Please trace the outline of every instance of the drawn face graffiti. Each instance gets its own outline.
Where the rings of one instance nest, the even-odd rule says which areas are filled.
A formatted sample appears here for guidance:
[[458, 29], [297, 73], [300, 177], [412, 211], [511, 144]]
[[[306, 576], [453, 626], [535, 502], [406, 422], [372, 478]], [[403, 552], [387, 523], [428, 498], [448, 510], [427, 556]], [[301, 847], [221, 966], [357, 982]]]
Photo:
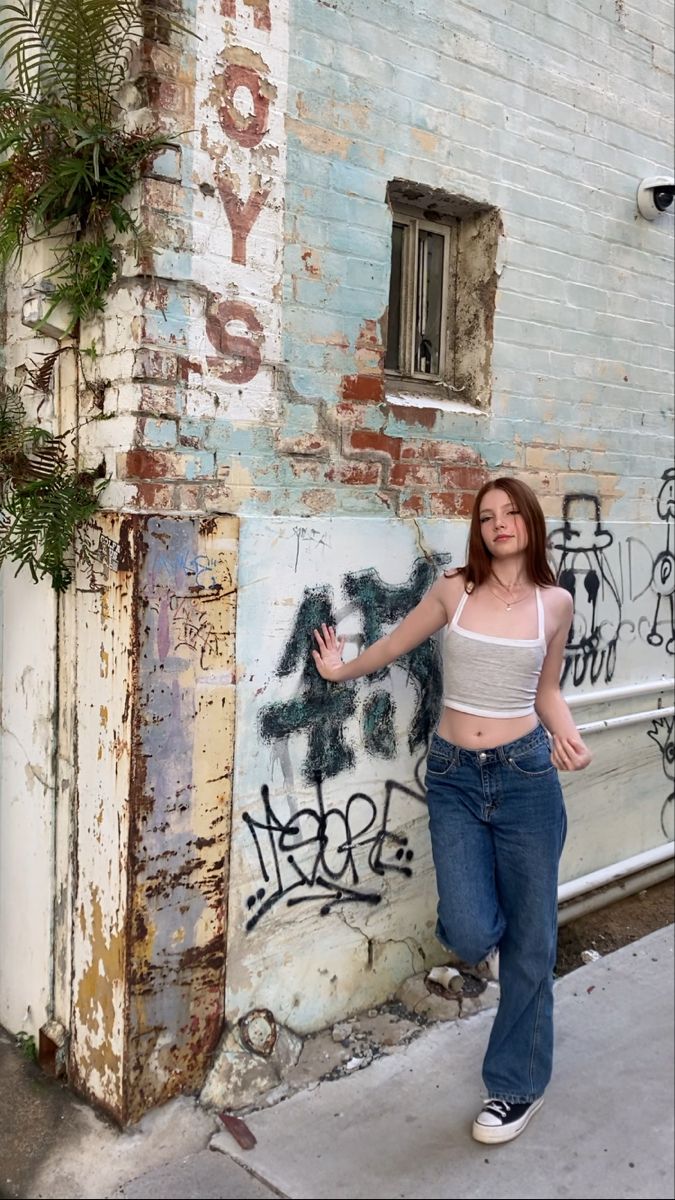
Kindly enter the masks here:
[[665, 521], [671, 521], [675, 520], [675, 468], [670, 467], [666, 470], [662, 476], [663, 482], [657, 500], [657, 512], [660, 518]]
[[[574, 613], [567, 644], [563, 684], [571, 673], [574, 685], [579, 687], [590, 675], [590, 682], [595, 683], [600, 679], [609, 683], [614, 675], [618, 636], [621, 620], [621, 606], [620, 591], [606, 553], [614, 541], [612, 533], [602, 526], [599, 498], [592, 494], [573, 494], [563, 499], [563, 526], [550, 534], [550, 548], [562, 551], [558, 573], [558, 584], [569, 591], [574, 601]], [[590, 531], [572, 521], [572, 510], [583, 513], [589, 506], [594, 517], [594, 528]]]
[[[672, 782], [675, 780], [675, 742], [673, 738], [675, 723], [675, 718], [664, 717], [652, 720], [652, 728], [648, 730], [648, 736], [659, 748], [661, 752], [663, 769], [667, 779]], [[665, 837], [669, 839], [673, 838], [673, 816], [675, 792], [671, 792], [665, 800], [661, 810], [661, 827]]]

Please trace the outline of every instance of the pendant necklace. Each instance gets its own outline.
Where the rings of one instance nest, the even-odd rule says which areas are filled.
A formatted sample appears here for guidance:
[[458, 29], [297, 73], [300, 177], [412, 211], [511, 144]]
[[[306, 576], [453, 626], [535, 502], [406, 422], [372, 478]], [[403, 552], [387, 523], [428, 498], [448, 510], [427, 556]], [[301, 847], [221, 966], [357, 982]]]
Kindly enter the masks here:
[[519, 603], [530, 595], [530, 591], [528, 591], [521, 597], [517, 600], [511, 600], [508, 602], [498, 595], [488, 583], [488, 588], [491, 592], [499, 601], [505, 605], [506, 610], [510, 612], [513, 606]]

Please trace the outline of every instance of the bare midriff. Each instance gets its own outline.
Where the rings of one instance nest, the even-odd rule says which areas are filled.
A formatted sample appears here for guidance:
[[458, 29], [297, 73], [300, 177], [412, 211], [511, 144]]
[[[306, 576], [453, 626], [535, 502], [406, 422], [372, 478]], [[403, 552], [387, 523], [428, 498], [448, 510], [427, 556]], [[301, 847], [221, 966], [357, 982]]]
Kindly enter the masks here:
[[470, 750], [491, 749], [516, 740], [524, 736], [536, 728], [539, 722], [535, 713], [526, 716], [507, 718], [497, 718], [481, 717], [462, 712], [444, 705], [437, 731], [440, 737], [454, 744]]

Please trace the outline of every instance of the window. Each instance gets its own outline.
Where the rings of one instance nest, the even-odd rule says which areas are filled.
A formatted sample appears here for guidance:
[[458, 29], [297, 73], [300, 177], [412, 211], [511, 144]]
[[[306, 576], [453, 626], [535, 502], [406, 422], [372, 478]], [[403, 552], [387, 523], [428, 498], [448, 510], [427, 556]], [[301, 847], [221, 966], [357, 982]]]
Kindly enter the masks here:
[[500, 224], [496, 210], [461, 197], [398, 179], [389, 184], [388, 198], [392, 212], [391, 266], [385, 359], [388, 392], [396, 392], [399, 399], [418, 402], [428, 396], [433, 404], [446, 398], [484, 407], [489, 403], [492, 332], [496, 283], [496, 252]]
[[385, 369], [409, 377], [443, 379], [446, 363], [446, 329], [449, 305], [449, 267], [455, 256], [454, 230], [451, 225], [440, 225], [395, 213], [392, 231], [392, 255], [388, 319], [388, 331]]

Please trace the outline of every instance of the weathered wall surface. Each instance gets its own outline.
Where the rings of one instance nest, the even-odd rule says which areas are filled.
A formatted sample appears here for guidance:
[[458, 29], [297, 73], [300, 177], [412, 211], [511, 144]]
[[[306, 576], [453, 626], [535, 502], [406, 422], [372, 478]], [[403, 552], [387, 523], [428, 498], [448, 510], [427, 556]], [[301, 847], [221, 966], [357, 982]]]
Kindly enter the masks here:
[[[142, 192], [142, 212], [154, 235], [153, 279], [134, 283], [141, 310], [132, 331], [139, 344], [130, 373], [126, 357], [114, 360], [130, 325], [105, 324], [112, 360], [106, 405], [118, 418], [117, 448], [106, 455], [115, 478], [110, 502], [145, 508], [312, 514], [465, 515], [477, 484], [492, 470], [520, 472], [535, 485], [551, 518], [559, 515], [565, 494], [592, 491], [601, 498], [605, 520], [652, 520], [655, 482], [669, 463], [672, 299], [672, 217], [649, 222], [635, 217], [635, 190], [641, 177], [665, 170], [672, 145], [672, 11], [660, 0], [647, 14], [609, 0], [570, 0], [542, 12], [509, 3], [497, 12], [468, 0], [435, 6], [379, 0], [365, 10], [353, 0], [258, 2], [209, 0], [188, 12], [203, 40], [178, 47], [146, 43], [136, 90], [129, 98], [131, 120], [155, 114], [166, 129], [198, 131], [159, 159]], [[382, 323], [388, 292], [391, 218], [385, 187], [394, 178], [408, 179], [492, 205], [501, 216], [492, 388], [481, 412], [451, 400], [434, 407], [411, 407], [384, 386]]]
[[[672, 715], [654, 716], [673, 660], [672, 426], [672, 216], [648, 223], [634, 214], [637, 181], [667, 168], [672, 149], [672, 9], [659, 0], [645, 13], [613, 0], [564, 0], [537, 12], [523, 5], [383, 0], [189, 0], [184, 17], [201, 38], [145, 40], [123, 97], [128, 125], [154, 120], [169, 134], [189, 131], [157, 158], [137, 197], [153, 246], [138, 264], [129, 250], [106, 316], [82, 329], [82, 344], [94, 346], [106, 421], [88, 426], [82, 442], [90, 466], [106, 461], [108, 514], [93, 528], [76, 598], [64, 618], [59, 650], [70, 657], [74, 686], [61, 688], [61, 743], [54, 755], [56, 608], [31, 591], [40, 620], [23, 621], [29, 603], [20, 589], [4, 608], [0, 957], [10, 947], [0, 1018], [16, 1029], [28, 1005], [70, 1023], [72, 1073], [81, 1088], [125, 1119], [200, 1079], [223, 1012], [224, 911], [230, 894], [226, 1019], [265, 1003], [294, 1028], [309, 1029], [390, 992], [394, 982], [432, 954], [433, 889], [418, 770], [439, 681], [429, 647], [379, 680], [328, 690], [312, 672], [307, 631], [317, 615], [332, 612], [354, 639], [378, 637], [421, 593], [434, 573], [431, 551], [461, 560], [466, 518], [478, 485], [500, 471], [526, 477], [542, 498], [564, 582], [575, 594], [575, 621], [564, 682], [581, 722], [630, 717], [598, 735], [592, 773], [565, 785], [572, 821], [564, 868], [568, 878], [672, 838]], [[414, 406], [386, 384], [383, 366], [383, 323], [388, 293], [391, 221], [385, 188], [398, 177], [495, 207], [500, 220], [491, 392], [476, 409], [459, 399]], [[236, 648], [237, 712], [231, 889], [228, 883], [230, 770], [233, 745], [235, 517], [243, 520]], [[9, 374], [23, 354], [19, 293], [8, 301]], [[47, 931], [53, 895], [59, 904], [57, 978], [51, 986]], [[65, 766], [52, 879], [54, 762]], [[39, 896], [19, 867], [24, 839], [34, 856]], [[21, 701], [30, 658], [40, 664], [38, 685]], [[20, 932], [35, 966], [27, 977], [17, 963]], [[19, 741], [38, 729], [28, 768]], [[30, 642], [9, 644], [18, 626], [30, 629]]]
[[[52, 991], [52, 966], [51, 962], [56, 766], [54, 753], [57, 691], [56, 598], [47, 581], [35, 585], [25, 569], [15, 578], [16, 564], [6, 563], [0, 572], [0, 1024], [35, 1037], [49, 1011]], [[9, 385], [15, 381], [17, 370], [54, 345], [22, 324], [21, 315], [25, 291], [40, 259], [29, 251], [4, 283], [3, 356], [4, 379]], [[59, 428], [53, 404], [47, 403], [41, 408], [41, 420], [51, 429]], [[30, 397], [26, 403], [29, 421], [35, 420], [39, 397]]]
[[87, 528], [86, 557], [81, 557], [77, 584], [79, 672], [77, 691], [78, 726], [77, 887], [75, 893], [70, 1068], [76, 1086], [126, 1122], [183, 1089], [198, 1086], [220, 1033], [223, 1009], [224, 947], [233, 742], [234, 603], [236, 582], [236, 518], [144, 518], [103, 514]]
[[[377, 676], [336, 687], [321, 680], [311, 661], [312, 630], [322, 622], [337, 623], [351, 654], [383, 634], [420, 598], [443, 565], [464, 560], [465, 526], [460, 522], [336, 517], [302, 521], [242, 519], [237, 634], [238, 687], [226, 1011], [231, 1022], [251, 1008], [269, 1007], [279, 1022], [303, 1033], [391, 995], [400, 981], [444, 953], [433, 938], [436, 899], [422, 782], [426, 744], [440, 710], [441, 674], [437, 648], [430, 642]], [[567, 692], [585, 703], [579, 719], [592, 721], [621, 713], [643, 713], [669, 701], [665, 641], [673, 638], [671, 608], [664, 610], [654, 567], [665, 541], [665, 525], [597, 524], [583, 512], [551, 532], [561, 571], [577, 598], [574, 632], [566, 662]], [[673, 838], [672, 766], [663, 748], [673, 717], [643, 718], [628, 726], [590, 734], [596, 761], [580, 779], [563, 777], [571, 824], [561, 879], [572, 879]], [[604, 693], [625, 684], [652, 684], [652, 692], [607, 704]]]

